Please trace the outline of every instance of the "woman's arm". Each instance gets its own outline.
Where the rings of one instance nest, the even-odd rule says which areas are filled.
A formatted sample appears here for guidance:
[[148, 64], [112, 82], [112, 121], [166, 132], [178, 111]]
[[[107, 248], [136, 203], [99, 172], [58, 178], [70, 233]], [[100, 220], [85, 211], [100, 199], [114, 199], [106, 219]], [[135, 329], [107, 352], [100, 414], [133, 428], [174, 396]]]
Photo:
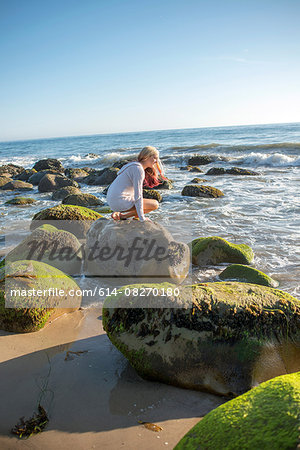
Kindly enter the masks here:
[[136, 209], [138, 216], [141, 221], [145, 221], [143, 206], [143, 183], [145, 176], [145, 172], [141, 165], [134, 165], [131, 169], [131, 177], [134, 189], [134, 200]]

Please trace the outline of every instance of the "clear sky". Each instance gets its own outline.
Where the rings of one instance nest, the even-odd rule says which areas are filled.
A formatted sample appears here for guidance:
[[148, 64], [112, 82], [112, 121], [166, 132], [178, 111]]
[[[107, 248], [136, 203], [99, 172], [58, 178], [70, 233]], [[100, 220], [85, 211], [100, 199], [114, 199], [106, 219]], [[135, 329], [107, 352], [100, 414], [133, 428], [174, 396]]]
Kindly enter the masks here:
[[65, 0], [0, 0], [0, 140], [7, 140], [130, 131], [300, 121], [300, 0]]

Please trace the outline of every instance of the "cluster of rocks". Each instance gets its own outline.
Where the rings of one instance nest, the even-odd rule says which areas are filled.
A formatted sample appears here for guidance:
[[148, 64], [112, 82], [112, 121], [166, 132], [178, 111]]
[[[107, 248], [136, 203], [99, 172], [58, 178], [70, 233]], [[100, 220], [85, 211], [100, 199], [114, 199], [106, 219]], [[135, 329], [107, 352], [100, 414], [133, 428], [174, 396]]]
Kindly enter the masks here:
[[[94, 196], [80, 191], [78, 182], [96, 185], [109, 185], [117, 175], [119, 167], [115, 166], [98, 171], [90, 169], [64, 169], [58, 160], [49, 159], [40, 161], [29, 171], [13, 165], [1, 166], [0, 171], [0, 189], [32, 189], [18, 183], [32, 186], [37, 185], [40, 192], [53, 192], [53, 199], [63, 203], [39, 212], [33, 217], [31, 225], [32, 233], [10, 252], [0, 264], [0, 328], [19, 332], [36, 331], [55, 315], [78, 308], [82, 300], [79, 287], [72, 277], [83, 270], [86, 275], [94, 277], [113, 276], [129, 280], [132, 275], [143, 279], [142, 283], [123, 286], [117, 293], [106, 298], [103, 309], [103, 325], [111, 342], [122, 352], [139, 374], [145, 378], [192, 389], [205, 390], [219, 394], [238, 397], [210, 413], [180, 441], [177, 448], [221, 448], [225, 440], [234, 448], [246, 448], [250, 440], [253, 448], [261, 447], [264, 437], [264, 430], [260, 436], [256, 430], [260, 422], [263, 431], [270, 417], [274, 416], [274, 404], [281, 422], [271, 421], [267, 434], [277, 436], [276, 444], [282, 448], [296, 448], [298, 437], [300, 390], [300, 364], [300, 301], [277, 289], [278, 283], [267, 275], [251, 266], [255, 254], [249, 245], [232, 243], [218, 236], [196, 238], [187, 245], [174, 240], [168, 231], [158, 224], [149, 222], [127, 221], [113, 222], [87, 206], [101, 206], [102, 202]], [[195, 284], [186, 281], [191, 263], [197, 266], [228, 264], [215, 281]], [[79, 293], [72, 298], [58, 296], [55, 292], [39, 297], [39, 307], [30, 305], [30, 299], [19, 294], [9, 299], [7, 284], [16, 290], [31, 289], [46, 291], [50, 286]], [[196, 179], [183, 188], [182, 195], [214, 198], [224, 196], [222, 192], [210, 186], [199, 185], [203, 180]], [[228, 169], [212, 168], [205, 175], [257, 175], [257, 173], [236, 168]], [[156, 255], [158, 249], [168, 249], [163, 258], [150, 260], [149, 254], [141, 256], [149, 239]], [[196, 155], [188, 160], [188, 168], [211, 163], [210, 158]], [[161, 193], [156, 189], [145, 190], [143, 196], [161, 201]], [[9, 202], [22, 205], [27, 201], [20, 197]], [[113, 251], [107, 258], [107, 250], [122, 248], [122, 255]], [[5, 308], [7, 300], [13, 301], [14, 308]], [[172, 189], [172, 182], [165, 182], [164, 189]], [[246, 391], [261, 383], [255, 390]], [[147, 298], [143, 293], [148, 289]], [[133, 257], [133, 247], [137, 251]]]
[[[23, 167], [12, 164], [5, 165], [0, 167], [0, 190], [31, 191], [36, 185], [40, 193], [53, 192], [52, 200], [60, 200], [65, 204], [70, 204], [89, 207], [102, 206], [103, 204], [97, 197], [90, 194], [83, 194], [80, 190], [79, 182], [93, 186], [102, 186], [107, 188], [102, 192], [105, 194], [110, 184], [114, 181], [120, 168], [132, 160], [132, 159], [121, 160], [113, 164], [113, 166], [98, 170], [87, 167], [81, 168], [64, 168], [62, 164], [59, 160], [52, 158], [37, 161], [31, 169], [24, 169]], [[182, 191], [183, 196], [214, 198], [225, 196], [223, 192], [211, 186], [203, 185], [199, 183], [207, 181], [199, 178], [194, 178]], [[195, 155], [189, 158], [187, 167], [181, 167], [181, 170], [203, 173], [202, 169], [197, 165], [206, 165], [212, 163], [216, 158], [206, 155]], [[237, 175], [258, 175], [258, 173], [253, 171], [235, 167], [228, 169], [216, 167], [207, 171], [205, 175], [222, 175], [226, 174]], [[171, 180], [161, 180], [161, 183], [156, 187], [144, 190], [144, 197], [156, 199], [161, 202], [163, 198], [157, 190], [169, 190], [173, 188], [173, 184]], [[30, 200], [26, 203], [24, 199], [22, 203], [10, 203], [13, 204], [31, 204]], [[94, 156], [98, 158], [99, 154]]]

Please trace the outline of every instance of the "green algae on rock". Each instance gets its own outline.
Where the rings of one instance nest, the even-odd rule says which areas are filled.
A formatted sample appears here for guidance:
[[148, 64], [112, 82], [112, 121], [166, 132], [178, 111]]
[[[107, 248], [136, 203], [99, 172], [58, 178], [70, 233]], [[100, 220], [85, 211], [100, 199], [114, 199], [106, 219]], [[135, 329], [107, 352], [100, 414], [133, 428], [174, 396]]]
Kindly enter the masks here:
[[265, 382], [239, 397], [227, 402], [210, 412], [183, 437], [173, 450], [191, 450], [198, 449], [213, 450], [225, 448], [230, 449], [240, 449], [251, 450], [255, 449], [276, 450], [286, 450], [297, 449], [300, 442], [299, 428], [300, 424], [300, 372], [291, 374], [280, 376]]
[[94, 195], [90, 194], [79, 193], [77, 194], [71, 194], [67, 196], [62, 200], [62, 204], [73, 205], [87, 207], [99, 206], [103, 206], [104, 204], [101, 200]]
[[151, 189], [143, 189], [143, 198], [150, 199], [154, 199], [158, 201], [158, 202], [162, 202], [163, 197], [162, 196], [157, 190]]
[[242, 244], [234, 244], [222, 238], [215, 236], [210, 237], [200, 238], [195, 239], [191, 242], [192, 252], [192, 260], [193, 264], [201, 266], [202, 265], [214, 265], [225, 262], [229, 263], [250, 264], [254, 257], [253, 251], [248, 245]]
[[279, 282], [273, 279], [261, 271], [251, 267], [240, 264], [233, 264], [229, 266], [223, 271], [219, 275], [220, 280], [232, 280], [242, 282], [257, 284], [272, 287], [278, 287]]
[[[100, 214], [88, 208], [77, 206], [61, 204], [41, 211], [34, 215], [30, 227], [31, 229], [35, 229], [41, 225], [41, 221], [55, 225], [57, 228], [69, 231], [79, 238], [85, 237], [88, 230], [91, 226], [92, 222], [102, 217]], [[56, 225], [53, 221], [57, 221]]]
[[195, 185], [189, 184], [191, 185], [186, 185], [183, 189], [181, 194], [184, 196], [198, 197], [211, 198], [215, 198], [224, 196], [224, 193], [218, 189], [210, 186], [199, 185]]
[[0, 329], [15, 332], [30, 332], [39, 330], [45, 325], [49, 318], [53, 318], [68, 312], [74, 311], [80, 306], [81, 300], [81, 294], [78, 286], [74, 280], [59, 270], [51, 266], [41, 262], [24, 260], [10, 263], [5, 266], [0, 268]]
[[70, 275], [74, 275], [80, 273], [83, 256], [82, 248], [80, 243], [76, 237], [71, 233], [64, 230], [60, 230], [53, 226], [48, 224], [45, 224], [35, 230], [12, 250], [5, 257], [7, 263], [22, 260], [34, 260], [43, 262], [60, 270]]
[[115, 297], [107, 297], [103, 309], [103, 326], [110, 340], [128, 359], [130, 363], [142, 377], [192, 389], [209, 391], [223, 395], [237, 395], [272, 377], [300, 370], [300, 301], [281, 291], [267, 287], [244, 283], [230, 282], [221, 282], [182, 287], [179, 296], [170, 295], [161, 298], [160, 307], [153, 295], [148, 295], [144, 301], [141, 296], [128, 295], [128, 291], [145, 287], [167, 290], [168, 285], [158, 284], [135, 285], [127, 287], [127, 296], [123, 291]]
[[10, 200], [5, 202], [6, 205], [20, 205], [20, 206], [32, 204], [36, 202], [36, 200], [32, 198], [28, 197], [16, 197]]

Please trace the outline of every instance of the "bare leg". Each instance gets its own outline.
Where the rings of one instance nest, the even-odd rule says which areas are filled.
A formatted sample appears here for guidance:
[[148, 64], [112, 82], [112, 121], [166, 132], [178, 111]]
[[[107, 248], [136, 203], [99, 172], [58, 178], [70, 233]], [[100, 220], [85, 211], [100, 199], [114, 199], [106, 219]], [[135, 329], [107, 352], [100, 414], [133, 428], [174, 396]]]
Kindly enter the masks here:
[[[126, 211], [119, 213], [113, 213], [112, 215], [113, 219], [115, 214], [115, 220], [128, 219], [126, 218], [134, 217], [138, 218], [138, 215], [135, 206], [130, 209]], [[153, 199], [143, 199], [143, 205], [144, 213], [146, 214], [152, 211], [157, 209], [159, 205], [157, 201]]]

